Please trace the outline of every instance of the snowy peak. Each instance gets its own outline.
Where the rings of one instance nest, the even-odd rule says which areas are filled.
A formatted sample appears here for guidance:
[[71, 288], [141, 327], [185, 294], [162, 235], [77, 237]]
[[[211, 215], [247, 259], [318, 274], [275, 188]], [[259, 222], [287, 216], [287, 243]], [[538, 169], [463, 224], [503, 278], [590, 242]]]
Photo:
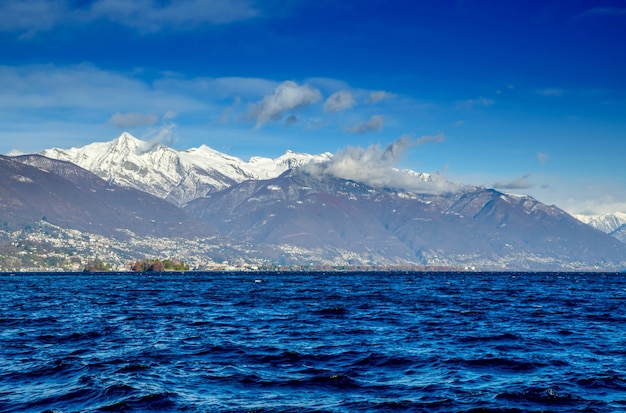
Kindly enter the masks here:
[[328, 152], [323, 153], [318, 155], [312, 155], [308, 154], [298, 153], [288, 150], [282, 155], [275, 159], [274, 158], [275, 163], [287, 169], [294, 169], [305, 165], [311, 162], [323, 162], [328, 161], [332, 158], [332, 154]]
[[97, 142], [77, 148], [64, 149], [56, 148], [45, 150], [39, 154], [54, 159], [68, 161], [92, 172], [110, 182], [147, 192], [181, 206], [192, 200], [247, 180], [270, 179], [278, 176], [287, 170], [301, 166], [309, 162], [328, 160], [332, 155], [328, 153], [319, 155], [300, 154], [289, 151], [275, 159], [256, 157], [247, 162], [240, 159], [217, 151], [205, 145], [183, 151], [179, 151], [161, 144], [143, 141], [125, 132], [114, 140], [107, 142]]
[[114, 148], [120, 152], [130, 153], [131, 152], [137, 154], [142, 147], [142, 150], [146, 149], [147, 143], [143, 141], [136, 138], [127, 132], [123, 132], [119, 137], [112, 141]]
[[311, 162], [324, 162], [332, 159], [332, 154], [328, 152], [318, 155], [314, 155], [294, 152], [288, 149], [284, 154], [274, 159], [259, 157], [252, 157], [247, 164], [255, 173], [257, 179], [265, 180], [275, 178], [288, 170], [292, 170], [310, 163]]
[[626, 225], [626, 213], [616, 212], [614, 213], [609, 213], [596, 216], [576, 215], [575, 217], [581, 221], [605, 233], [610, 234], [618, 230]]

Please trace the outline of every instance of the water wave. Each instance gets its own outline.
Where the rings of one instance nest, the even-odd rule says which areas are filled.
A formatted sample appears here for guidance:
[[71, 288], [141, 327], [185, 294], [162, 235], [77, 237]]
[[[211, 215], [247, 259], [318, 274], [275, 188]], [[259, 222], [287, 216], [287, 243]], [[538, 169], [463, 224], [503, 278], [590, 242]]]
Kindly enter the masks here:
[[5, 290], [0, 299], [0, 411], [13, 412], [358, 412], [605, 412], [626, 411], [626, 278], [618, 274], [366, 274], [173, 274], [159, 277], [114, 275], [32, 275], [0, 276]]

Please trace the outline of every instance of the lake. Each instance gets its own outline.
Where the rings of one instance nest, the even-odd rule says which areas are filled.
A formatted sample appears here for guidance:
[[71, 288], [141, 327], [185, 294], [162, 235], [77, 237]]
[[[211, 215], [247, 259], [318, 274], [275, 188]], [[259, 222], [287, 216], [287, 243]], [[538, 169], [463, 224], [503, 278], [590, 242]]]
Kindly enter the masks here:
[[21, 274], [0, 276], [0, 412], [388, 412], [605, 412], [626, 411], [626, 274], [582, 273], [231, 273], [129, 274]]

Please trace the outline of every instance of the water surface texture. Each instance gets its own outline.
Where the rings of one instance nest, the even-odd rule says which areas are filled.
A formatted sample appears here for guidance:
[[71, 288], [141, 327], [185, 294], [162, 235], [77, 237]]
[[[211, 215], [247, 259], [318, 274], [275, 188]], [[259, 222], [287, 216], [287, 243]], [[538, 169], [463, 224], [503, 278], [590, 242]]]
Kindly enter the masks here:
[[230, 274], [142, 275], [89, 275], [61, 274], [0, 276], [0, 411], [5, 412], [370, 412], [404, 411], [421, 412], [626, 412], [626, 278], [624, 274], [458, 274], [447, 273], [379, 274]]

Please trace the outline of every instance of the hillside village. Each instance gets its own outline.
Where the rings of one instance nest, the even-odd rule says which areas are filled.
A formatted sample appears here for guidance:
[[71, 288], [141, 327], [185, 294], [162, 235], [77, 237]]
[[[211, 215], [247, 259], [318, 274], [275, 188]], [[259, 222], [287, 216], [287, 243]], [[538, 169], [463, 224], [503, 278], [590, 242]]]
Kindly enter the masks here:
[[102, 262], [111, 272], [125, 272], [133, 270], [133, 264], [139, 260], [159, 257], [180, 259], [193, 271], [331, 271], [335, 270], [386, 271], [456, 270], [471, 271], [473, 267], [461, 267], [448, 264], [442, 260], [441, 265], [430, 265], [390, 263], [383, 265], [363, 261], [363, 257], [349, 251], [338, 254], [335, 260], [330, 261], [314, 258], [315, 252], [294, 246], [286, 245], [276, 247], [282, 255], [276, 262], [268, 259], [252, 245], [231, 244], [219, 238], [199, 239], [194, 240], [151, 237], [138, 237], [131, 233], [127, 240], [115, 239], [96, 234], [88, 234], [75, 230], [61, 228], [41, 220], [37, 225], [26, 229], [15, 231], [0, 230], [0, 272], [82, 272], [95, 260]]

